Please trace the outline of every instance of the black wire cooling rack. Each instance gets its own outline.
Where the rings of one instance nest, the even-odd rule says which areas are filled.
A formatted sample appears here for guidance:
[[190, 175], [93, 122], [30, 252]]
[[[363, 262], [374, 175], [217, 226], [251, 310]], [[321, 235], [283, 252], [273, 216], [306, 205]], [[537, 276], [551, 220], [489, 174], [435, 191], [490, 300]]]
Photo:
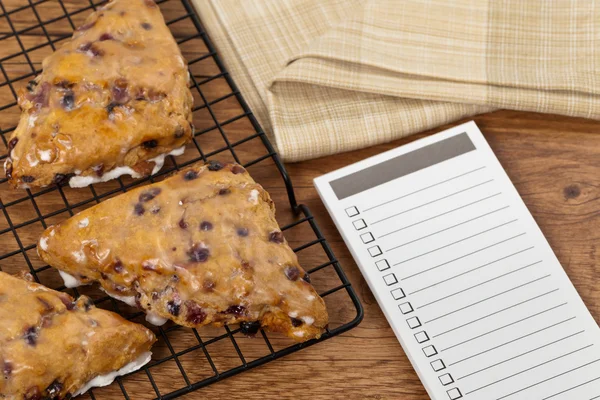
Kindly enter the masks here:
[[[160, 173], [149, 178], [138, 180], [125, 178], [76, 190], [64, 185], [23, 191], [9, 189], [5, 177], [0, 180], [0, 270], [11, 273], [28, 268], [37, 281], [55, 289], [67, 291], [74, 295], [85, 294], [93, 298], [97, 306], [113, 310], [134, 321], [144, 323], [142, 313], [105, 296], [94, 287], [85, 287], [78, 290], [66, 290], [55, 271], [42, 263], [36, 255], [35, 244], [43, 229], [95, 204], [145, 182], [159, 180], [167, 174], [197, 161], [210, 159], [233, 160], [245, 166], [258, 182], [278, 198], [288, 198], [289, 204], [278, 204], [278, 219], [287, 238], [310, 276], [314, 286], [325, 300], [330, 314], [330, 326], [321, 339], [298, 344], [280, 336], [261, 331], [254, 339], [243, 336], [237, 327], [187, 329], [170, 323], [160, 328], [152, 327], [160, 341], [154, 347], [152, 361], [141, 370], [118, 379], [110, 386], [89, 391], [85, 396], [95, 399], [139, 399], [148, 398], [171, 399], [330, 338], [355, 327], [362, 319], [362, 306], [308, 208], [297, 203], [291, 181], [282, 163], [220, 60], [195, 11], [187, 0], [157, 1], [189, 64], [194, 98], [195, 139], [183, 156], [168, 159]], [[57, 48], [88, 15], [106, 1], [86, 0], [0, 0], [0, 162], [6, 159], [7, 141], [18, 120], [17, 91], [41, 71], [41, 60]]]

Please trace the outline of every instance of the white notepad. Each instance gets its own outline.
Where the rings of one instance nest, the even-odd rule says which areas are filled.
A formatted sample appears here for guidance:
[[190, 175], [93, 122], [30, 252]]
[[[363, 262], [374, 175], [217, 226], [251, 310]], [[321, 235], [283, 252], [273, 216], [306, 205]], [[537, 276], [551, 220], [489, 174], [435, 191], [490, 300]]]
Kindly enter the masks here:
[[600, 331], [514, 187], [473, 121], [346, 167], [315, 179], [317, 189], [394, 331], [432, 399], [505, 400], [583, 400], [600, 399]]

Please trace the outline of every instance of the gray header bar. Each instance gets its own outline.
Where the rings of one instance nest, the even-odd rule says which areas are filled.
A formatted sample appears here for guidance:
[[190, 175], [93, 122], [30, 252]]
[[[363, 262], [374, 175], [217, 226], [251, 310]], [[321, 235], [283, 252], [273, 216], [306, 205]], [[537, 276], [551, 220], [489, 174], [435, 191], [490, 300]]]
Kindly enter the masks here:
[[418, 171], [469, 152], [476, 149], [467, 133], [462, 133], [383, 162], [330, 182], [331, 187], [339, 200], [346, 198], [398, 178]]

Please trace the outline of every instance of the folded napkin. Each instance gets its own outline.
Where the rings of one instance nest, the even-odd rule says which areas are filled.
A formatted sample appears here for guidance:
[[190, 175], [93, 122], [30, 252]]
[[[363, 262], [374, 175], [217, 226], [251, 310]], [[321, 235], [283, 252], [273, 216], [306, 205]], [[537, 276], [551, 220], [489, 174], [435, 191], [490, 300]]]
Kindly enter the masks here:
[[467, 116], [502, 108], [600, 118], [600, 1], [590, 0], [284, 0], [193, 0], [204, 24], [249, 105], [285, 160], [297, 161], [360, 148], [392, 140]]

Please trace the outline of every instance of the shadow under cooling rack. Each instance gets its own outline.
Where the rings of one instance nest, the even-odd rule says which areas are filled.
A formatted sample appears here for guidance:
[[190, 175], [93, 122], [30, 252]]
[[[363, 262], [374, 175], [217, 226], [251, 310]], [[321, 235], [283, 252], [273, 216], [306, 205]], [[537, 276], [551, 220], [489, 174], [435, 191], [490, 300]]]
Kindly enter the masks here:
[[[325, 340], [355, 327], [362, 319], [363, 311], [360, 302], [308, 208], [297, 204], [290, 179], [283, 165], [220, 60], [197, 15], [187, 0], [157, 1], [189, 65], [194, 99], [193, 119], [196, 130], [194, 140], [187, 148], [185, 154], [176, 159], [170, 156], [159, 174], [140, 180], [123, 178], [81, 189], [59, 186], [24, 191], [10, 189], [5, 178], [0, 178], [0, 270], [11, 273], [27, 268], [38, 282], [73, 295], [85, 294], [93, 299], [98, 307], [116, 311], [131, 320], [145, 324], [143, 314], [137, 310], [107, 297], [95, 287], [84, 287], [77, 290], [66, 289], [56, 271], [43, 263], [36, 254], [35, 243], [44, 229], [102, 201], [148, 181], [154, 182], [187, 165], [209, 159], [238, 162], [246, 167], [254, 178], [270, 192], [277, 206], [278, 220], [288, 241], [309, 273], [313, 284], [325, 301], [330, 315], [330, 326], [320, 339], [298, 344], [282, 336], [262, 331], [254, 338], [245, 337], [237, 327], [187, 329], [168, 322], [164, 327], [151, 327], [159, 339], [153, 350], [153, 360], [141, 370], [117, 379], [111, 386], [91, 390], [83, 396], [95, 399], [170, 399]], [[41, 71], [41, 61], [54, 51], [91, 12], [106, 2], [90, 0], [0, 0], [0, 163], [6, 159], [7, 140], [16, 126], [20, 112], [17, 105], [17, 91]]]

